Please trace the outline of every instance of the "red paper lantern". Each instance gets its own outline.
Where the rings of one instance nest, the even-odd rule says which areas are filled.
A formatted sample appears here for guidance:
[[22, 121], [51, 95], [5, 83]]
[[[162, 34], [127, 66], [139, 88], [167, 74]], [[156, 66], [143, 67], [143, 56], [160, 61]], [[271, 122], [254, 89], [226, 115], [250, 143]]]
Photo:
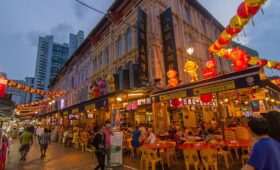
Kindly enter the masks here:
[[237, 15], [241, 18], [249, 18], [250, 16], [250, 14], [248, 12], [248, 7], [244, 2], [240, 4], [237, 10]]
[[267, 65], [268, 61], [265, 59], [260, 59], [259, 62], [259, 64], [263, 66]]
[[247, 6], [247, 11], [249, 15], [253, 16], [254, 15], [259, 11], [260, 7], [261, 6]]
[[171, 100], [171, 104], [175, 107], [176, 107], [180, 106], [181, 102], [178, 98], [177, 99], [173, 99]]
[[241, 32], [241, 29], [236, 28], [232, 28], [229, 24], [226, 28], [226, 33], [232, 35], [239, 34], [237, 33]]
[[208, 103], [212, 101], [212, 97], [213, 97], [211, 93], [207, 93], [209, 94], [204, 94], [200, 95], [200, 100], [204, 103]]
[[221, 37], [218, 39], [218, 43], [222, 45], [226, 45], [229, 44], [229, 40], [225, 39]]

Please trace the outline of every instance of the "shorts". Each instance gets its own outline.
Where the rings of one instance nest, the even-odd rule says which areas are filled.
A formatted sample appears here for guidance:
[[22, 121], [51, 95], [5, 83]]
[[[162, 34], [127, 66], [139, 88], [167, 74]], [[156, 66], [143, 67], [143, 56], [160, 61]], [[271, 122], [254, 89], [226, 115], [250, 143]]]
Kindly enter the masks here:
[[46, 150], [48, 146], [48, 144], [40, 144], [40, 149], [42, 150]]
[[22, 151], [28, 152], [30, 148], [30, 145], [28, 144], [24, 145], [21, 145], [19, 149], [19, 152], [24, 152]]

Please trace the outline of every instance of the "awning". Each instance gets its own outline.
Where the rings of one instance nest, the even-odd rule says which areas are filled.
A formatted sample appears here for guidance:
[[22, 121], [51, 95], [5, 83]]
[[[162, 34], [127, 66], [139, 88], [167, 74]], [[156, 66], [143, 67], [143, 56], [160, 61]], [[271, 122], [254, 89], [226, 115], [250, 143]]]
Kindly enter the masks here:
[[266, 87], [280, 94], [280, 89], [275, 85], [265, 78], [264, 73], [262, 67], [257, 66], [255, 67], [251, 67], [245, 70], [240, 71], [227, 74], [216, 77], [215, 78], [207, 79], [193, 83], [191, 83], [173, 88], [171, 89], [167, 89], [153, 93], [151, 96], [154, 97], [155, 101], [162, 101], [177, 98], [187, 97], [191, 97], [203, 94], [219, 92], [236, 89], [246, 88], [248, 87], [257, 86]]

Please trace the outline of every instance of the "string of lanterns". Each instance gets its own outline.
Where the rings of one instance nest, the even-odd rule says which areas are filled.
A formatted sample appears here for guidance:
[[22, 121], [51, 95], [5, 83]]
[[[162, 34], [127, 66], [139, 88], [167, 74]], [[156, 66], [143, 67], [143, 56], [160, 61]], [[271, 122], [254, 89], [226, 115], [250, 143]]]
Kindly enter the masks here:
[[16, 106], [17, 109], [24, 108], [29, 108], [35, 106], [36, 106], [50, 102], [50, 101], [54, 99], [51, 98], [48, 98], [38, 101], [26, 104], [21, 104]]
[[30, 86], [23, 85], [14, 81], [10, 80], [9, 79], [7, 85], [21, 90], [25, 91], [29, 93], [41, 95], [57, 96], [60, 96], [66, 94], [66, 91], [58, 91], [54, 92], [46, 91], [42, 90], [29, 87]]
[[230, 21], [230, 23], [226, 28], [221, 34], [219, 38], [215, 41], [215, 43], [211, 45], [208, 49], [210, 53], [214, 53], [217, 52], [227, 45], [229, 45], [233, 38], [237, 36], [237, 34], [241, 32], [242, 31], [244, 27], [260, 9], [261, 7], [268, 0], [244, 0], [239, 6], [237, 10], [237, 15], [233, 16]]
[[224, 57], [226, 58], [234, 61], [233, 64], [234, 70], [237, 71], [242, 70], [247, 68], [247, 64], [251, 65], [252, 66], [258, 65], [271, 69], [275, 69], [280, 70], [280, 62], [264, 59], [260, 58], [257, 56], [251, 56], [247, 55], [245, 50], [242, 50], [238, 48], [228, 49], [222, 48], [222, 49], [214, 53], [216, 56], [220, 57]]

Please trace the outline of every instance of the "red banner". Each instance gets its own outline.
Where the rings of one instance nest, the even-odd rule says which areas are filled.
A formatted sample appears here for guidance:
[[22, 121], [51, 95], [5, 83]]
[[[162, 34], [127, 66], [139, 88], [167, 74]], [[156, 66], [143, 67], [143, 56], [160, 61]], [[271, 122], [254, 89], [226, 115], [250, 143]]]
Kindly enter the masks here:
[[0, 79], [0, 98], [4, 98], [6, 89], [7, 81], [7, 80]]

